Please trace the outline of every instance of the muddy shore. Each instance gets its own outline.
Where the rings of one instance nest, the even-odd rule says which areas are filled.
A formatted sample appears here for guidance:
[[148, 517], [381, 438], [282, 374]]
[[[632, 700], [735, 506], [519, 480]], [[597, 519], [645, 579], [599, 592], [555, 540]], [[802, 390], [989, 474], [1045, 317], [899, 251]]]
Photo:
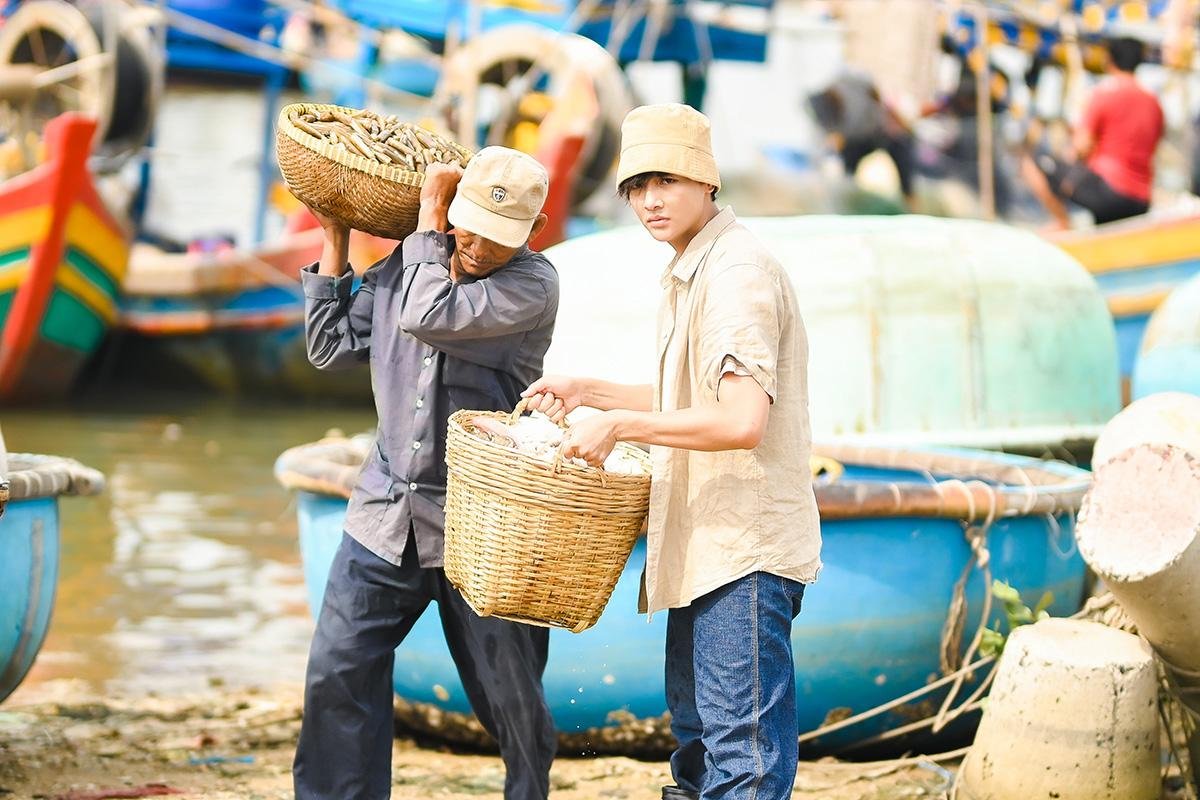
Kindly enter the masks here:
[[[186, 800], [262, 800], [291, 797], [291, 759], [301, 716], [300, 686], [282, 686], [268, 690], [212, 688], [186, 696], [97, 697], [75, 681], [52, 681], [17, 693], [0, 708], [0, 797], [4, 800], [99, 800], [104, 797], [174, 796]], [[398, 800], [502, 798], [503, 766], [495, 755], [460, 752], [421, 737], [420, 743], [400, 730], [393, 748], [393, 798]], [[794, 798], [834, 800], [879, 800], [946, 797], [949, 773], [931, 765], [851, 764], [828, 761], [802, 763]], [[552, 774], [552, 797], [559, 800], [658, 798], [660, 787], [670, 779], [666, 762], [610, 757], [557, 758]]]

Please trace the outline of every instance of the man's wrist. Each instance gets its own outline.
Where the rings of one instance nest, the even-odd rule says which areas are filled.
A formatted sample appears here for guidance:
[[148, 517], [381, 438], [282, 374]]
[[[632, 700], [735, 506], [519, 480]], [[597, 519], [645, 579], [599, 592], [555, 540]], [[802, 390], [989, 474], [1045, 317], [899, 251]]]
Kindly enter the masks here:
[[627, 441], [633, 438], [633, 428], [636, 420], [635, 413], [626, 409], [616, 409], [605, 412], [609, 419], [614, 438], [618, 441]]
[[448, 215], [449, 203], [436, 203], [428, 204], [422, 203], [418, 213], [418, 231], [426, 231], [447, 232], [449, 228]]
[[589, 378], [578, 378], [579, 386], [579, 396], [580, 400], [579, 405], [591, 408], [598, 408], [598, 399], [596, 396], [595, 385], [593, 380]]

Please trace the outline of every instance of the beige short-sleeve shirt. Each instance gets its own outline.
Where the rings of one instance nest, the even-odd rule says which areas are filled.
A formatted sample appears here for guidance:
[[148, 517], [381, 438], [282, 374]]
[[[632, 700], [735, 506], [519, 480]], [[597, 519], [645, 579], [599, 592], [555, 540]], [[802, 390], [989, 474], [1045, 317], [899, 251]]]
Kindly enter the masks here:
[[665, 271], [658, 323], [658, 370], [654, 388], [654, 409], [664, 411], [717, 403], [721, 376], [733, 372], [754, 378], [772, 400], [763, 441], [754, 449], [710, 453], [652, 446], [654, 468], [648, 528], [645, 611], [685, 606], [703, 595], [752, 572], [763, 571], [806, 583], [815, 582], [821, 566], [819, 519], [809, 464], [811, 448], [807, 382], [807, 339], [791, 283], [781, 267], [758, 240], [737, 221], [731, 208], [725, 208], [698, 233], [684, 253], [676, 257]]

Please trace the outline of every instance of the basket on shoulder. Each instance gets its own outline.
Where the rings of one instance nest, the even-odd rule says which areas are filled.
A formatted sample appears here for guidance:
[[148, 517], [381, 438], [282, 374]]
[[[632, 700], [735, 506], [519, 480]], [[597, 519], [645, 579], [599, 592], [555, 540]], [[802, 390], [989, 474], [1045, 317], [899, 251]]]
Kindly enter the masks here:
[[424, 170], [430, 163], [455, 163], [465, 166], [473, 152], [416, 124], [400, 121], [394, 116], [326, 104], [297, 103], [285, 106], [278, 117], [276, 139], [278, 166], [290, 191], [305, 204], [351, 227], [383, 238], [402, 239], [415, 230]]
[[603, 469], [565, 461], [554, 442], [535, 426], [554, 426], [547, 420], [522, 419], [523, 400], [512, 413], [460, 410], [449, 418], [446, 456], [448, 481], [445, 515], [445, 573], [477, 614], [581, 632], [598, 621], [641, 531], [648, 511], [651, 472], [649, 455], [634, 445], [620, 442]]

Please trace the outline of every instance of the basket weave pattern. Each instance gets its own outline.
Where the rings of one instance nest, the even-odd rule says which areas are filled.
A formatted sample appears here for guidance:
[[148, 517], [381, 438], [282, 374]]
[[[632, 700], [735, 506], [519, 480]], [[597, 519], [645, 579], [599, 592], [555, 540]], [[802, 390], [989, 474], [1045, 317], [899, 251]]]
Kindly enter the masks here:
[[[332, 109], [348, 114], [359, 113], [352, 109], [331, 105], [301, 103], [285, 106], [278, 117], [276, 139], [278, 165], [290, 191], [305, 204], [358, 230], [386, 238], [401, 240], [415, 230], [424, 173], [377, 162], [317, 138], [295, 126], [288, 117], [292, 113]], [[455, 143], [454, 148], [467, 160], [473, 153]]]
[[633, 445], [618, 443], [645, 465], [645, 475], [625, 475], [563, 463], [552, 464], [497, 443], [481, 439], [471, 432], [471, 419], [485, 415], [507, 420], [510, 414], [462, 410], [449, 417], [447, 447], [448, 481], [445, 528], [445, 573], [477, 614], [580, 632], [596, 623], [605, 607], [642, 528], [648, 510], [650, 482], [650, 457]]

